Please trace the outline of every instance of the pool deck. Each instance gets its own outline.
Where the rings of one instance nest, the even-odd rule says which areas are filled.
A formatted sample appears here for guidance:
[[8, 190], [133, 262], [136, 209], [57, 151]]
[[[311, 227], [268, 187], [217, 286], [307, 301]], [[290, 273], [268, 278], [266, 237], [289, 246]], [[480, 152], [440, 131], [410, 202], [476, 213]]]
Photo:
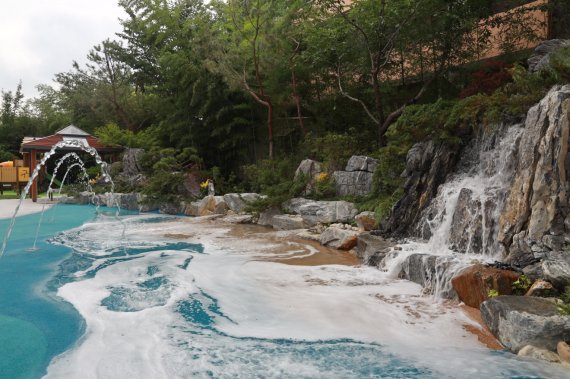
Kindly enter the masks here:
[[[5, 199], [0, 201], [0, 219], [11, 218], [17, 205], [20, 200], [18, 199]], [[25, 199], [23, 203], [18, 212], [18, 216], [39, 212], [41, 212], [43, 204], [44, 199], [38, 199], [37, 203], [33, 203], [31, 199]], [[48, 203], [45, 208], [50, 207], [52, 203]]]

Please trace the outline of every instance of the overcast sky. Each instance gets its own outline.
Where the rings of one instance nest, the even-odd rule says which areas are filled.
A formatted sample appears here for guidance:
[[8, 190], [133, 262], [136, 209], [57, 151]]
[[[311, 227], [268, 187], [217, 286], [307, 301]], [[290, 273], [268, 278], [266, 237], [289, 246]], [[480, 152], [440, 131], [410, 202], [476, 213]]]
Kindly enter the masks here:
[[35, 86], [39, 84], [53, 84], [54, 74], [71, 70], [73, 59], [81, 63], [86, 61], [85, 57], [93, 46], [107, 38], [113, 38], [121, 29], [118, 19], [125, 15], [117, 4], [117, 0], [0, 0], [0, 89], [15, 91], [18, 81], [22, 81], [24, 95], [28, 98], [36, 96]]

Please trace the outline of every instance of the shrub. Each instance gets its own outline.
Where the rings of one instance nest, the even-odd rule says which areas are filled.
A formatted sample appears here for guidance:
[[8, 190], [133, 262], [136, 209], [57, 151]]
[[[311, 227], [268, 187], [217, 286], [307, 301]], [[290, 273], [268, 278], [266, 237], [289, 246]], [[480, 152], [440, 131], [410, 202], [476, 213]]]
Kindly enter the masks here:
[[566, 47], [561, 49], [552, 55], [550, 61], [550, 65], [554, 75], [558, 82], [565, 83], [570, 83], [570, 47]]
[[251, 191], [261, 193], [268, 197], [258, 200], [249, 207], [251, 211], [258, 212], [272, 206], [277, 206], [289, 199], [301, 195], [305, 189], [307, 184], [307, 179], [302, 176], [295, 180], [293, 179], [295, 166], [292, 161], [285, 159], [280, 160], [264, 160], [256, 164], [242, 167], [243, 173], [246, 183]]
[[460, 93], [460, 97], [463, 98], [475, 95], [480, 93], [491, 94], [496, 90], [508, 82], [512, 80], [512, 76], [508, 69], [512, 67], [512, 65], [505, 62], [492, 60], [484, 63], [484, 66], [479, 70], [472, 73], [471, 80]]
[[532, 282], [530, 278], [523, 274], [516, 281], [512, 283], [512, 290], [514, 295], [524, 295], [532, 285]]
[[353, 155], [363, 153], [366, 151], [364, 147], [367, 143], [361, 140], [358, 133], [354, 130], [351, 130], [346, 134], [329, 133], [321, 137], [314, 137], [309, 133], [305, 138], [303, 145], [303, 149], [306, 155], [315, 160], [322, 162], [326, 170], [330, 172], [344, 169], [349, 159]]

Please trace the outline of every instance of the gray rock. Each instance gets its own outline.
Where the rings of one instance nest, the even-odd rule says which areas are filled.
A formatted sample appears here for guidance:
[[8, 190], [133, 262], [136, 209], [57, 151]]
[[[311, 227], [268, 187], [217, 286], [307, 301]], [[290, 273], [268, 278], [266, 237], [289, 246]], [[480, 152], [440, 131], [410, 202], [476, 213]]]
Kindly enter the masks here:
[[185, 204], [185, 208], [184, 213], [187, 216], [192, 216], [197, 217], [195, 216], [200, 216], [200, 209], [201, 201], [194, 201], [189, 203]]
[[307, 224], [311, 226], [320, 223], [328, 224], [338, 222], [345, 223], [349, 223], [353, 221], [358, 212], [354, 205], [354, 204], [344, 201], [317, 201], [300, 198], [295, 198], [289, 200], [283, 204], [283, 208], [290, 213], [301, 215]]
[[378, 266], [381, 261], [383, 260], [393, 244], [387, 241], [383, 237], [373, 235], [368, 232], [364, 232], [359, 235], [357, 239], [357, 247], [356, 251], [358, 257], [364, 264], [372, 266]]
[[355, 221], [358, 227], [363, 230], [368, 231], [373, 230], [376, 226], [377, 222], [376, 221], [374, 212], [366, 211], [364, 211], [355, 216]]
[[450, 271], [452, 258], [448, 256], [438, 256], [426, 254], [411, 254], [403, 261], [398, 278], [405, 279], [417, 283], [423, 286], [428, 292], [433, 293], [440, 297], [453, 299], [458, 297], [450, 282], [447, 278], [451, 276], [449, 272], [457, 272], [451, 269]]
[[273, 224], [273, 218], [278, 215], [282, 214], [281, 210], [276, 205], [265, 210], [259, 214], [258, 225], [267, 226], [272, 226]]
[[562, 235], [565, 220], [568, 214], [567, 171], [565, 165], [568, 149], [568, 136], [570, 132], [569, 113], [570, 115], [570, 85], [554, 86], [542, 100], [528, 111], [525, 123], [525, 128], [518, 149], [515, 176], [503, 210], [500, 217], [498, 239], [508, 250], [507, 262], [523, 266], [533, 263], [534, 258], [543, 258], [551, 249], [559, 250], [564, 243]]
[[560, 363], [560, 358], [557, 354], [553, 352], [548, 350], [535, 347], [531, 345], [527, 345], [520, 350], [517, 355], [523, 357], [527, 357], [553, 363]]
[[258, 194], [254, 193], [244, 193], [240, 194], [236, 193], [230, 193], [223, 196], [224, 200], [226, 203], [229, 209], [238, 214], [244, 213], [246, 208], [255, 201], [260, 199], [262, 197]]
[[379, 164], [378, 160], [370, 157], [364, 156], [352, 156], [349, 160], [345, 169], [346, 172], [362, 171], [370, 173], [374, 173]]
[[338, 196], [366, 196], [371, 193], [373, 184], [373, 173], [362, 171], [356, 171], [352, 172], [344, 171], [333, 171], [333, 177], [335, 184], [335, 191]]
[[254, 219], [253, 215], [249, 215], [245, 214], [247, 215], [228, 215], [223, 218], [223, 221], [228, 223], [235, 224], [252, 224], [254, 220]]
[[83, 205], [90, 204], [94, 201], [94, 196], [97, 196], [92, 192], [85, 191], [81, 192], [76, 196], [77, 204]]
[[176, 215], [184, 213], [185, 207], [183, 203], [175, 202], [173, 203], [164, 203], [159, 206], [159, 210], [160, 212], [165, 214]]
[[122, 171], [120, 175], [121, 179], [125, 181], [132, 186], [136, 186], [141, 184], [146, 180], [142, 172], [140, 164], [141, 159], [144, 154], [144, 149], [129, 148], [124, 151], [122, 162]]
[[302, 217], [297, 215], [274, 215], [272, 219], [272, 223], [271, 224], [275, 229], [280, 230], [290, 230], [303, 229], [307, 227]]
[[469, 252], [473, 252], [480, 253], [482, 246], [482, 228], [481, 201], [472, 198], [473, 191], [469, 189], [463, 188], [460, 192], [454, 214], [453, 214], [449, 240], [451, 249], [462, 253]]
[[553, 284], [558, 290], [563, 292], [566, 286], [570, 286], [570, 252], [553, 252], [548, 254], [546, 258], [542, 262], [543, 278]]
[[555, 289], [550, 282], [539, 279], [534, 282], [525, 295], [525, 296], [546, 297], [552, 297], [557, 295], [558, 293]]
[[[408, 152], [406, 160], [406, 167], [402, 175], [405, 179], [404, 190], [404, 195], [394, 206], [388, 218], [382, 224], [383, 232], [390, 235], [399, 236], [414, 234], [422, 213], [437, 194], [438, 187], [445, 182], [448, 175], [456, 165], [459, 157], [459, 146], [450, 147], [443, 143], [435, 143], [431, 141], [426, 141], [414, 145]], [[421, 237], [430, 238], [427, 235]]]
[[116, 194], [116, 201], [122, 209], [133, 211], [140, 211], [140, 201], [142, 200], [142, 196], [138, 193], [123, 193], [121, 194]]
[[298, 180], [301, 175], [310, 182], [313, 182], [315, 178], [321, 171], [321, 163], [310, 159], [304, 159], [299, 165], [295, 172], [294, 180]]
[[526, 345], [531, 345], [548, 350], [555, 351], [558, 341], [570, 339], [570, 317], [560, 316], [554, 303], [546, 299], [534, 297], [520, 296], [500, 296], [486, 300], [481, 305], [481, 316], [490, 330], [505, 347], [516, 353]]
[[159, 210], [159, 204], [153, 202], [147, 197], [143, 195], [141, 195], [141, 199], [139, 205], [139, 211], [142, 212], [155, 212]]
[[566, 46], [570, 46], [570, 41], [558, 39], [554, 39], [552, 40], [544, 41], [537, 46], [527, 61], [529, 68], [529, 72], [535, 72], [544, 70], [549, 68], [550, 64], [550, 57], [552, 53]]
[[529, 278], [533, 281], [543, 277], [542, 265], [541, 261], [537, 263], [533, 264], [527, 266], [523, 268], [523, 273]]
[[324, 246], [330, 247], [343, 250], [349, 250], [356, 246], [357, 241], [357, 237], [359, 232], [349, 229], [345, 229], [339, 228], [335, 226], [331, 226], [326, 229], [320, 236], [320, 243]]
[[198, 173], [194, 172], [189, 172], [184, 174], [181, 191], [181, 195], [187, 197], [196, 198], [200, 198], [202, 194], [200, 185], [202, 177]]

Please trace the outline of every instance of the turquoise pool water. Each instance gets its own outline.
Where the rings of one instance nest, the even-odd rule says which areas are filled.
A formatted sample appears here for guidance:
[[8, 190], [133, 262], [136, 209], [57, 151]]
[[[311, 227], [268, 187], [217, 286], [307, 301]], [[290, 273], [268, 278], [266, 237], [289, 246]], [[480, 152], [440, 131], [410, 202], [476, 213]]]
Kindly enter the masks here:
[[[61, 231], [79, 226], [94, 216], [94, 208], [88, 207], [66, 205], [46, 210], [37, 245], [39, 251], [31, 252], [25, 251], [32, 246], [40, 214], [35, 214], [18, 217], [6, 253], [0, 259], [0, 378], [36, 378], [41, 377], [52, 358], [71, 347], [84, 332], [84, 322], [80, 315], [70, 304], [55, 296], [54, 288], [48, 285], [57, 269], [57, 265], [72, 254], [72, 249], [47, 243], [46, 239]], [[0, 237], [5, 235], [10, 220], [0, 220]], [[48, 221], [54, 215], [56, 222]]]
[[[549, 366], [520, 360], [508, 353], [488, 351], [463, 335], [453, 313], [443, 312], [423, 296], [415, 285], [390, 279], [376, 269], [338, 266], [298, 267], [260, 261], [250, 251], [264, 251], [266, 246], [243, 245], [239, 238], [211, 237], [212, 230], [200, 229], [200, 225], [170, 216], [122, 214], [119, 221], [112, 212], [95, 214], [93, 207], [63, 205], [55, 208], [54, 223], [46, 222], [42, 227], [37, 252], [29, 252], [39, 215], [19, 217], [6, 254], [0, 261], [0, 378], [157, 378], [563, 378], [566, 372]], [[426, 312], [426, 318], [410, 311], [410, 307]], [[0, 219], [0, 232], [4, 233], [8, 222]], [[52, 219], [48, 212], [43, 220]]]

